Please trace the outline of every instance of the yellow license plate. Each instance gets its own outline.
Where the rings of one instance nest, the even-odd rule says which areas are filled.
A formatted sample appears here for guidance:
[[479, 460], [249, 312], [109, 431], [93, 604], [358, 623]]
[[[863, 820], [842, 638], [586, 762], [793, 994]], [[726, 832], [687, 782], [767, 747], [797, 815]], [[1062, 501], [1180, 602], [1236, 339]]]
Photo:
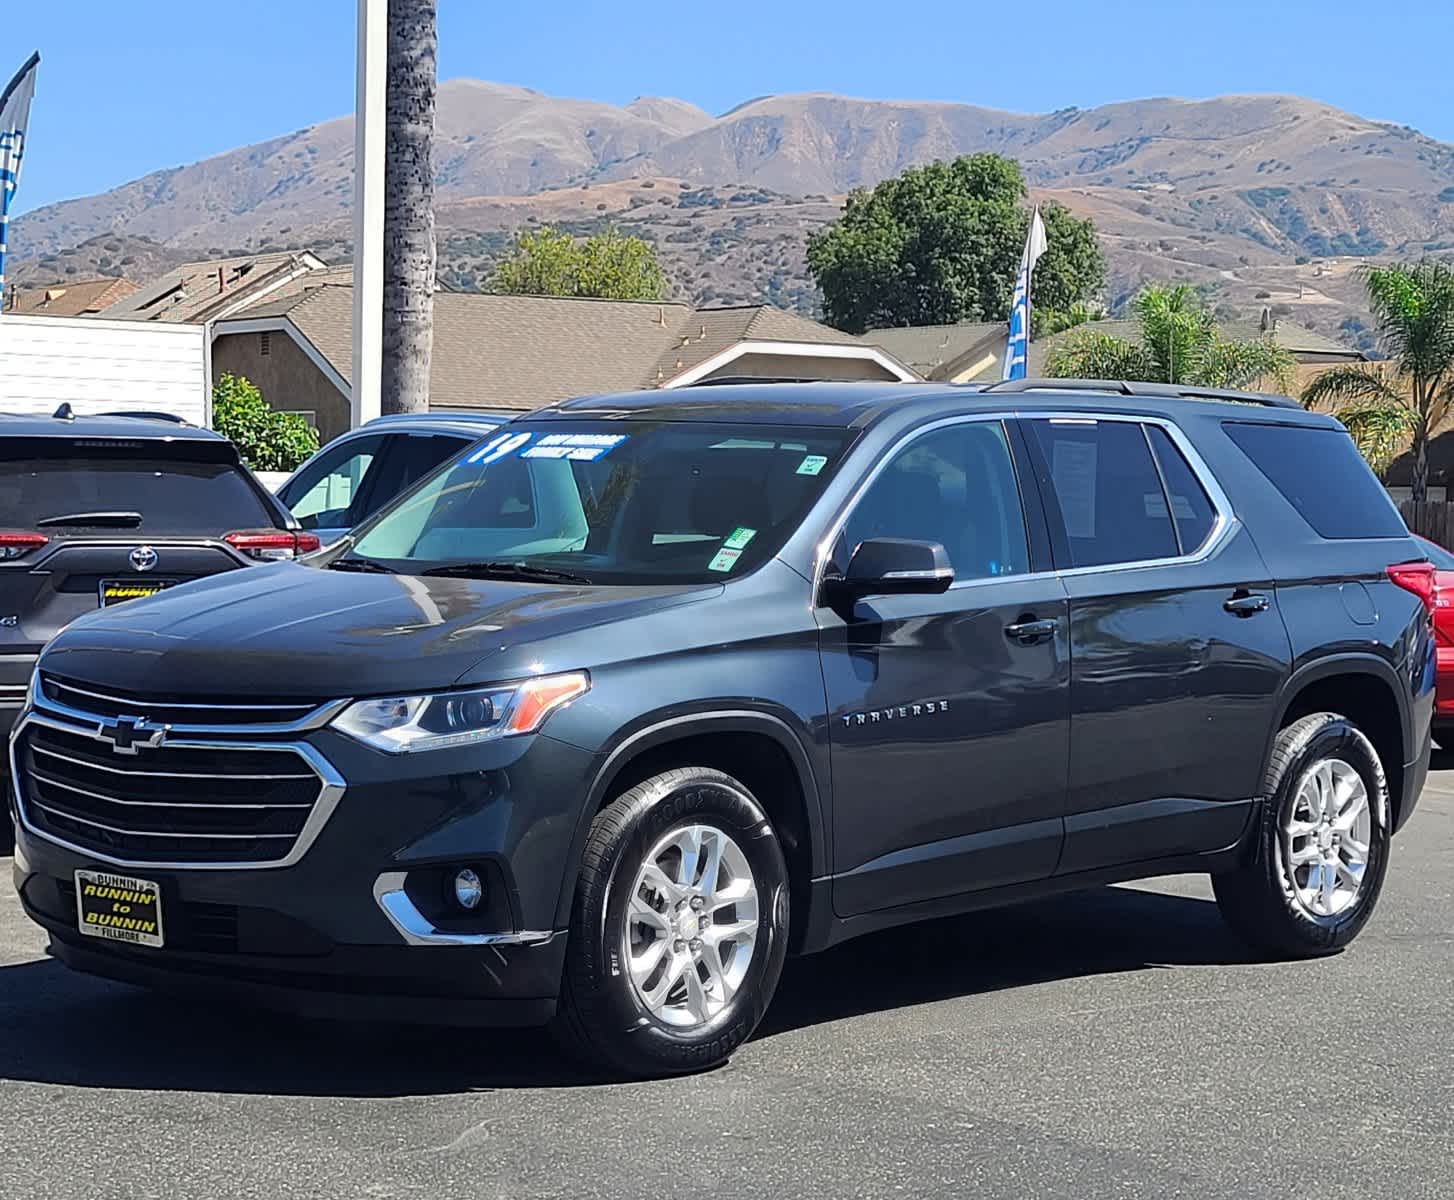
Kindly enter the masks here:
[[144, 582], [138, 582], [118, 580], [103, 580], [100, 585], [100, 603], [103, 607], [135, 599], [151, 596], [173, 585], [175, 581], [167, 580], [148, 580]]
[[96, 871], [78, 870], [74, 874], [79, 933], [87, 936], [154, 948], [164, 946], [160, 888], [154, 881]]

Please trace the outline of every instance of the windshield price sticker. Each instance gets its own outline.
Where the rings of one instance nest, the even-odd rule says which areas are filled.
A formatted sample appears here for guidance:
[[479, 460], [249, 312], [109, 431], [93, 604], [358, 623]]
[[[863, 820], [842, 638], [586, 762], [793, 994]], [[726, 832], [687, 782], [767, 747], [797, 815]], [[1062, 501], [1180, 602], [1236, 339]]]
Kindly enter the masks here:
[[739, 527], [723, 542], [723, 548], [730, 550], [742, 550], [747, 546], [756, 534], [756, 530], [744, 527]]
[[581, 434], [550, 434], [542, 437], [522, 453], [522, 459], [562, 459], [587, 462], [596, 461], [625, 440], [627, 435]]
[[491, 439], [468, 456], [465, 462], [470, 465], [488, 465], [504, 458], [518, 451], [530, 442], [533, 435], [527, 432], [501, 434]]
[[802, 460], [795, 473], [800, 475], [817, 476], [828, 462], [827, 456], [816, 455], [808, 455]]
[[742, 551], [733, 549], [721, 549], [708, 565], [709, 570], [720, 572], [730, 572], [741, 555]]

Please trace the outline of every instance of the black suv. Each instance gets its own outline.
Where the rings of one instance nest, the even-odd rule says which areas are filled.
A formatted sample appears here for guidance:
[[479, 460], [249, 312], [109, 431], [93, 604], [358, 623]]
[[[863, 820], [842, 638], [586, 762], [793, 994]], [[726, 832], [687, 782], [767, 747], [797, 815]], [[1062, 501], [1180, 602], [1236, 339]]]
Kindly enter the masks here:
[[[154, 413], [75, 417], [65, 405], [51, 418], [0, 416], [0, 737], [7, 735], [22, 705], [40, 648], [72, 619], [101, 607], [152, 594], [182, 582], [318, 547], [316, 536], [298, 532], [298, 522], [240, 465], [235, 446], [216, 434]], [[9, 841], [8, 823], [0, 818], [0, 843]]]
[[1275, 398], [1135, 385], [1031, 382], [985, 388], [830, 385], [739, 386], [574, 400], [505, 426], [319, 556], [216, 578], [76, 622], [47, 648], [11, 746], [21, 827], [16, 888], [59, 959], [80, 970], [136, 983], [226, 990], [302, 1011], [492, 1023], [550, 1022], [583, 1051], [630, 1075], [691, 1070], [726, 1058], [756, 1027], [785, 960], [871, 930], [1012, 900], [1170, 872], [1210, 872], [1225, 916], [1248, 939], [1278, 955], [1323, 955], [1349, 943], [1374, 910], [1395, 831], [1409, 819], [1427, 772], [1434, 664], [1429, 565], [1339, 424]]

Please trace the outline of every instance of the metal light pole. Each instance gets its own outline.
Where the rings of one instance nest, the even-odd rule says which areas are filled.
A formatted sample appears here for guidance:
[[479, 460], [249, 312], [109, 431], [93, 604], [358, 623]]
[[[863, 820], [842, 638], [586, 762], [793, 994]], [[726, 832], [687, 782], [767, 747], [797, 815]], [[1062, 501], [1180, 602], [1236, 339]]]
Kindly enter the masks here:
[[380, 415], [381, 399], [384, 204], [385, 184], [387, 41], [388, 0], [357, 0], [356, 113], [354, 216], [353, 348], [352, 357], [351, 419], [354, 427]]

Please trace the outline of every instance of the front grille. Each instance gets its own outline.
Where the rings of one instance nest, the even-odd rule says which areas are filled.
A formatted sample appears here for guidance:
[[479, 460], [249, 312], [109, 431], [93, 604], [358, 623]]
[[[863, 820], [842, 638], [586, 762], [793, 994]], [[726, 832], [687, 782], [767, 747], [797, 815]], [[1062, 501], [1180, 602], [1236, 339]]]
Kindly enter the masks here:
[[216, 726], [244, 730], [262, 727], [297, 725], [318, 712], [322, 706], [315, 700], [256, 702], [214, 698], [186, 702], [98, 687], [46, 673], [41, 679], [43, 698], [71, 709], [105, 718], [140, 717], [154, 723], [187, 727]]
[[297, 749], [289, 746], [164, 744], [132, 755], [118, 754], [84, 729], [69, 730], [33, 719], [23, 727], [14, 747], [20, 774], [19, 798], [24, 821], [37, 832], [125, 863], [266, 864], [283, 860], [292, 852], [324, 791], [324, 782]]

